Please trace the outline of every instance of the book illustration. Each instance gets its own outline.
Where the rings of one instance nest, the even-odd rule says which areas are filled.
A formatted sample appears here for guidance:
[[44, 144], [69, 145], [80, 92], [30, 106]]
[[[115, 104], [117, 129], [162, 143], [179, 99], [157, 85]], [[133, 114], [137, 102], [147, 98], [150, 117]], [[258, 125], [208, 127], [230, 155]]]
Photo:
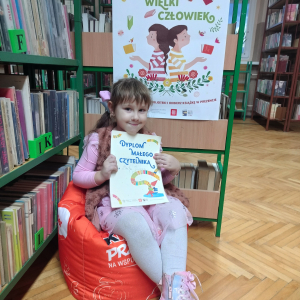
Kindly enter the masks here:
[[144, 18], [147, 18], [153, 16], [156, 12], [156, 10], [154, 9], [149, 11], [144, 15]]
[[207, 5], [212, 3], [214, 1], [212, 0], [203, 0], [204, 4]]
[[[165, 195], [162, 193], [158, 193], [158, 189], [154, 187], [156, 186], [157, 180], [160, 180], [160, 177], [156, 174], [158, 170], [157, 168], [154, 172], [149, 171], [145, 170], [138, 171], [132, 174], [131, 179], [131, 183], [134, 185], [138, 186], [143, 185], [147, 185], [148, 187], [148, 193], [143, 196], [145, 197], [162, 197]], [[143, 175], [141, 174], [148, 175], [149, 175], [157, 179], [156, 181], [151, 182], [151, 183], [146, 180], [136, 181], [135, 178], [140, 175]]]
[[157, 144], [158, 146], [158, 141], [154, 139], [148, 139], [147, 142], [153, 142]]
[[133, 16], [128, 15], [127, 18], [127, 26], [129, 30], [132, 28], [133, 24]]
[[216, 37], [215, 43], [220, 43], [219, 39], [217, 38]]
[[211, 55], [214, 49], [214, 46], [213, 46], [206, 44], [202, 44], [201, 47], [201, 51], [202, 53]]
[[124, 46], [123, 46], [125, 54], [129, 54], [135, 52], [136, 50], [136, 44], [128, 44]]
[[203, 35], [204, 37], [206, 32], [204, 31], [200, 31], [199, 29], [199, 35], [203, 37]]
[[122, 202], [119, 197], [114, 194], [113, 193], [113, 197], [118, 200], [119, 204], [122, 204]]
[[118, 138], [122, 136], [122, 134], [117, 134], [119, 135], [113, 135], [113, 138]]

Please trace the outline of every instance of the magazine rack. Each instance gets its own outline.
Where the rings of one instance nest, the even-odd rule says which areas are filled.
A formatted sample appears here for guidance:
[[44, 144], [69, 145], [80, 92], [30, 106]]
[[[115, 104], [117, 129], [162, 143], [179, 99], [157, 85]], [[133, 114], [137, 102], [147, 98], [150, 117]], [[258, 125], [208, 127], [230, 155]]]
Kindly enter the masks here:
[[[216, 237], [220, 236], [225, 193], [227, 175], [231, 140], [236, 98], [237, 92], [244, 33], [248, 0], [243, 0], [241, 14], [239, 32], [237, 39], [237, 48], [233, 70], [224, 70], [224, 76], [226, 76], [225, 94], [229, 95], [230, 80], [233, 75], [231, 95], [231, 103], [228, 120], [208, 121], [193, 121], [181, 120], [159, 119], [149, 118], [147, 122], [147, 126], [158, 135], [163, 136], [163, 151], [185, 152], [211, 154], [216, 154], [219, 167], [222, 175], [222, 179], [220, 191], [212, 191], [184, 189], [186, 196], [190, 198], [190, 210], [196, 220], [208, 221], [217, 223], [216, 232]], [[111, 53], [109, 55], [106, 50], [103, 54], [107, 57], [105, 65], [100, 61], [90, 61], [92, 55], [86, 53], [83, 47], [84, 57], [84, 71], [95, 71], [112, 72], [113, 68], [107, 65], [107, 59], [112, 60]], [[100, 116], [96, 114], [89, 114], [85, 121], [85, 134], [90, 131]], [[236, 23], [237, 19], [239, 0], [234, 0], [234, 5], [232, 23]], [[105, 32], [105, 40], [109, 38]], [[97, 66], [93, 63], [102, 64]], [[100, 33], [90, 33], [94, 35]], [[89, 49], [93, 48], [89, 44]], [[232, 56], [232, 52], [228, 52]]]

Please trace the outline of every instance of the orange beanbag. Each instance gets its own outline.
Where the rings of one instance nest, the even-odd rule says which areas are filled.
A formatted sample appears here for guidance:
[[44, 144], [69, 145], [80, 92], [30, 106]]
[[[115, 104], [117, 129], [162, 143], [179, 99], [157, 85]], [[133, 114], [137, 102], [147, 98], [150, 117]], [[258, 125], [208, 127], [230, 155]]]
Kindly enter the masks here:
[[76, 186], [71, 182], [58, 206], [58, 232], [60, 261], [64, 276], [70, 291], [76, 299], [107, 300], [143, 300], [155, 298], [159, 295], [159, 291], [155, 284], [150, 280], [136, 264], [129, 251], [128, 246], [123, 237], [116, 235], [110, 235], [106, 232], [98, 232], [92, 224], [85, 216], [85, 196], [86, 190]]

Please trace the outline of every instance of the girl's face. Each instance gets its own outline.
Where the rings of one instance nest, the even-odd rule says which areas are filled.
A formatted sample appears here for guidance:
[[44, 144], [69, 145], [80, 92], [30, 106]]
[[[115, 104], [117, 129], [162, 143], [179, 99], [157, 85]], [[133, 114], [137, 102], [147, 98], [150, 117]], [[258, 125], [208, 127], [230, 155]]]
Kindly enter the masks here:
[[[120, 131], [124, 131], [131, 135], [134, 135], [145, 126], [147, 119], [148, 106], [144, 103], [138, 105], [136, 101], [128, 101], [117, 105], [114, 112], [117, 123], [117, 127], [116, 129]], [[109, 101], [108, 105], [111, 112], [112, 112], [112, 103]]]
[[189, 44], [190, 40], [190, 35], [188, 34], [186, 29], [185, 28], [182, 32], [177, 35], [177, 41], [176, 39], [174, 40], [175, 44], [177, 44], [180, 49], [185, 46]]
[[154, 47], [154, 48], [158, 48], [159, 46], [158, 42], [157, 41], [157, 32], [155, 31], [150, 31], [148, 36], [146, 37], [147, 39], [148, 44]]

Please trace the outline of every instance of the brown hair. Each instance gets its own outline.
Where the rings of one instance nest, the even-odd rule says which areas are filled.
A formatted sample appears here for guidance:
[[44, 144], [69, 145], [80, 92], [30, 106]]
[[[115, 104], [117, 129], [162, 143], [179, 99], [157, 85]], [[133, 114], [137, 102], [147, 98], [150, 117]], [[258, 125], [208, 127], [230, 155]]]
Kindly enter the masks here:
[[[121, 104], [128, 101], [137, 102], [137, 104], [147, 104], [148, 108], [152, 105], [152, 101], [151, 97], [150, 92], [146, 86], [138, 80], [134, 78], [125, 78], [119, 80], [113, 84], [111, 95], [112, 108], [114, 111], [118, 104]], [[116, 126], [116, 123], [111, 120], [110, 116], [110, 112], [106, 111], [97, 122], [94, 128], [90, 133], [94, 132], [98, 129], [103, 127], [107, 127], [111, 125]]]
[[181, 33], [184, 30], [188, 30], [187, 26], [185, 25], [178, 25], [176, 26], [175, 26], [169, 30], [168, 41], [169, 41], [169, 45], [172, 47], [174, 47], [175, 46], [174, 39], [178, 39], [177, 35]]
[[153, 24], [153, 25], [149, 27], [148, 31], [155, 31], [157, 34], [157, 42], [159, 45], [160, 50], [164, 52], [165, 62], [164, 69], [166, 73], [166, 71], [168, 55], [169, 50], [170, 52], [169, 45], [168, 36], [169, 30], [164, 26], [160, 24]]

